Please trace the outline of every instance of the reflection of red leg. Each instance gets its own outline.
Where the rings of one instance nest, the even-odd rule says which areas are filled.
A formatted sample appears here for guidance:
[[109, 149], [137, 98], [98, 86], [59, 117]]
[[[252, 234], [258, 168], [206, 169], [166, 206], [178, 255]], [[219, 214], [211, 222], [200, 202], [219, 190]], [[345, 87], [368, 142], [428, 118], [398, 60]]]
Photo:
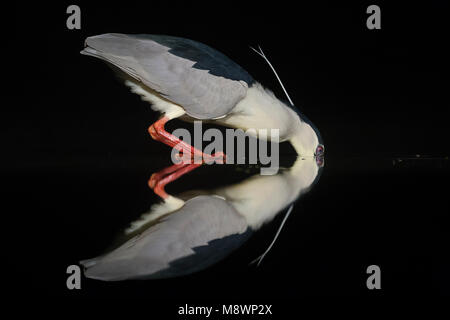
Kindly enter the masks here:
[[152, 174], [148, 182], [149, 187], [153, 189], [154, 192], [162, 198], [165, 199], [169, 196], [165, 191], [164, 188], [167, 184], [177, 179], [187, 173], [202, 165], [200, 164], [185, 164], [181, 163], [179, 164], [175, 164], [160, 171], [156, 173]]
[[149, 187], [153, 189], [158, 181], [162, 180], [164, 176], [168, 175], [181, 168], [185, 166], [185, 164], [181, 163], [177, 164], [175, 164], [171, 166], [165, 168], [157, 172], [152, 174], [148, 182]]
[[218, 158], [217, 163], [222, 163], [226, 160], [226, 156], [223, 152], [219, 152], [213, 155], [208, 155], [188, 144], [184, 142], [175, 136], [166, 131], [164, 128], [165, 123], [170, 120], [168, 117], [164, 117], [151, 125], [148, 130], [152, 138], [163, 143], [168, 145], [171, 147], [176, 149], [184, 154], [188, 154], [192, 157], [198, 157], [202, 159], [210, 161], [213, 159]]

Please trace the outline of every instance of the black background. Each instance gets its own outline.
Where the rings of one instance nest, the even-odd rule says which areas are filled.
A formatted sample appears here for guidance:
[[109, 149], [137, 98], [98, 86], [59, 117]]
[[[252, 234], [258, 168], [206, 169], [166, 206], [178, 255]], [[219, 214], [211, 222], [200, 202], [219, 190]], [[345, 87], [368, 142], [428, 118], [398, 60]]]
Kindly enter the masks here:
[[[82, 13], [81, 30], [67, 30], [65, 9], [72, 3], [19, 5], [15, 9], [14, 42], [6, 47], [17, 63], [6, 63], [13, 71], [10, 83], [14, 87], [5, 94], [11, 101], [2, 106], [3, 183], [8, 191], [5, 196], [7, 251], [6, 266], [20, 272], [9, 280], [20, 293], [30, 297], [144, 297], [151, 304], [161, 300], [171, 303], [243, 301], [269, 303], [279, 299], [319, 295], [394, 296], [448, 294], [448, 274], [445, 218], [448, 214], [448, 74], [445, 70], [448, 57], [447, 7], [437, 1], [418, 4], [379, 4], [382, 12], [382, 30], [367, 30], [366, 25], [368, 3], [341, 5], [323, 2], [319, 5], [284, 3], [176, 3], [149, 2], [112, 4], [79, 3]], [[81, 291], [68, 291], [65, 285], [67, 266], [102, 252], [126, 223], [136, 218], [157, 200], [146, 184], [150, 174], [170, 164], [170, 149], [148, 137], [147, 128], [159, 116], [118, 81], [108, 67], [99, 61], [79, 54], [85, 37], [107, 32], [167, 34], [189, 38], [205, 43], [222, 52], [245, 68], [252, 76], [283, 98], [283, 93], [267, 64], [248, 48], [259, 44], [275, 66], [293, 100], [320, 130], [326, 149], [325, 169], [317, 186], [299, 201], [276, 245], [259, 268], [247, 267], [247, 263], [260, 254], [271, 240], [281, 220], [281, 215], [222, 263], [200, 273], [178, 279], [105, 283], [83, 278]], [[244, 167], [214, 166], [201, 168], [169, 186], [166, 190], [174, 192], [236, 181], [248, 175]], [[382, 272], [382, 291], [369, 291], [366, 287], [366, 267], [372, 264], [380, 265]], [[187, 125], [174, 120], [168, 128]], [[392, 165], [397, 158], [405, 159], [400, 165]], [[283, 146], [288, 159], [289, 146]]]

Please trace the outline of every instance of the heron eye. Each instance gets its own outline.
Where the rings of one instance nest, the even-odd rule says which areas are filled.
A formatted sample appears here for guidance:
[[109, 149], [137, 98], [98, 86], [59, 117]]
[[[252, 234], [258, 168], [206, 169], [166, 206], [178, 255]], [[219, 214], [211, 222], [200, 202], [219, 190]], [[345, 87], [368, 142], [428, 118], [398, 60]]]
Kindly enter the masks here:
[[324, 150], [323, 146], [319, 145], [318, 147], [317, 145], [316, 151], [316, 155], [320, 155], [323, 154]]

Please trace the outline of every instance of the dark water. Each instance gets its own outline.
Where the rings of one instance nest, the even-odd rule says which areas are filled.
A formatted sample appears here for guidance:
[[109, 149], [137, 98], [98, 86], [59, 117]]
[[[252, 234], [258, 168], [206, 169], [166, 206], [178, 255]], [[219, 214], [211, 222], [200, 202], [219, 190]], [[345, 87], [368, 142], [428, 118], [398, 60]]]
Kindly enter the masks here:
[[[329, 158], [319, 181], [311, 191], [299, 199], [277, 242], [258, 268], [247, 264], [264, 251], [272, 239], [281, 221], [282, 214], [260, 230], [238, 250], [221, 262], [202, 272], [176, 279], [111, 283], [83, 279], [83, 289], [78, 293], [69, 292], [65, 287], [65, 267], [82, 259], [93, 257], [107, 249], [120, 231], [158, 199], [147, 186], [147, 180], [151, 173], [151, 168], [162, 166], [163, 160], [149, 158], [146, 163], [100, 159], [96, 167], [85, 165], [41, 169], [19, 174], [12, 182], [13, 189], [32, 188], [33, 192], [25, 191], [15, 194], [17, 203], [28, 214], [17, 220], [21, 230], [18, 242], [26, 246], [26, 260], [33, 265], [32, 282], [38, 292], [54, 295], [83, 296], [110, 296], [121, 297], [138, 296], [185, 299], [190, 298], [290, 298], [314, 294], [369, 294], [365, 284], [367, 266], [374, 264], [381, 266], [383, 294], [410, 294], [446, 292], [444, 263], [446, 230], [444, 222], [448, 204], [444, 181], [448, 178], [448, 160], [404, 160], [402, 165], [393, 166], [390, 159], [357, 158], [337, 159]], [[249, 175], [233, 166], [205, 166], [181, 178], [166, 188], [169, 193], [177, 193], [187, 189], [215, 187], [217, 183], [234, 182]]]
[[[2, 181], [7, 190], [5, 201], [8, 267], [21, 273], [8, 279], [17, 291], [33, 297], [135, 297], [184, 303], [200, 299], [219, 303], [236, 299], [253, 299], [257, 302], [314, 295], [409, 295], [448, 294], [447, 238], [448, 194], [448, 101], [444, 71], [447, 54], [442, 43], [444, 32], [439, 4], [419, 9], [390, 7], [386, 12], [383, 28], [379, 34], [368, 33], [365, 27], [364, 5], [353, 7], [304, 7], [298, 17], [279, 15], [280, 23], [261, 23], [270, 13], [240, 14], [246, 25], [258, 24], [258, 29], [231, 25], [231, 32], [222, 26], [232, 18], [224, 13], [217, 23], [207, 14], [208, 33], [201, 19], [180, 19], [177, 24], [169, 24], [162, 18], [149, 19], [136, 7], [86, 8], [82, 31], [65, 30], [64, 4], [47, 10], [40, 35], [30, 36], [24, 50], [17, 53], [24, 65], [34, 64], [36, 69], [34, 85], [12, 96], [16, 104], [4, 108], [5, 163], [2, 167]], [[119, 83], [107, 67], [78, 54], [86, 35], [117, 31], [126, 33], [143, 32], [175, 34], [205, 42], [224, 52], [282, 98], [282, 93], [269, 70], [246, 46], [260, 43], [276, 65], [291, 96], [321, 131], [326, 147], [325, 167], [317, 184], [298, 200], [276, 243], [258, 268], [247, 264], [266, 250], [283, 219], [283, 211], [224, 260], [201, 272], [175, 279], [109, 283], [83, 278], [81, 291], [70, 291], [65, 287], [67, 266], [98, 255], [108, 249], [120, 231], [160, 199], [146, 186], [150, 175], [170, 164], [169, 148], [150, 140], [145, 130], [158, 116]], [[169, 185], [165, 190], [174, 194], [195, 188], [213, 188], [247, 179], [259, 169], [246, 166], [202, 166]], [[382, 273], [382, 290], [377, 292], [366, 290], [366, 268], [373, 264], [380, 266]], [[402, 16], [420, 13], [425, 24], [406, 26]], [[282, 146], [282, 162], [287, 166], [296, 161], [289, 146]], [[28, 26], [17, 23], [16, 39]], [[175, 122], [168, 126], [173, 129], [182, 124]]]

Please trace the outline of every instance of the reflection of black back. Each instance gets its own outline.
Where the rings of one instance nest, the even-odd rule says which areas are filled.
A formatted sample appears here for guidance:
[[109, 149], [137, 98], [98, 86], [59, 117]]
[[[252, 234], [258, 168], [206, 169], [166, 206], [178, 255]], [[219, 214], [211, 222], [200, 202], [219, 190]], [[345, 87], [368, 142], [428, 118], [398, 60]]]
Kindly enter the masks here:
[[223, 199], [213, 196], [198, 196], [186, 202], [182, 208], [163, 218], [159, 222], [114, 250], [102, 256], [81, 262], [86, 268], [85, 273], [86, 277], [109, 281], [141, 278], [157, 278], [178, 276], [191, 273], [207, 267], [222, 259], [248, 239], [251, 232], [245, 219], [228, 203]]
[[241, 234], [235, 234], [219, 239], [212, 240], [206, 245], [193, 248], [194, 254], [171, 262], [169, 268], [160, 271], [147, 278], [168, 278], [191, 273], [202, 270], [212, 265], [226, 257], [233, 251], [238, 248], [249, 238], [252, 233], [251, 229], [247, 228], [245, 232]]

